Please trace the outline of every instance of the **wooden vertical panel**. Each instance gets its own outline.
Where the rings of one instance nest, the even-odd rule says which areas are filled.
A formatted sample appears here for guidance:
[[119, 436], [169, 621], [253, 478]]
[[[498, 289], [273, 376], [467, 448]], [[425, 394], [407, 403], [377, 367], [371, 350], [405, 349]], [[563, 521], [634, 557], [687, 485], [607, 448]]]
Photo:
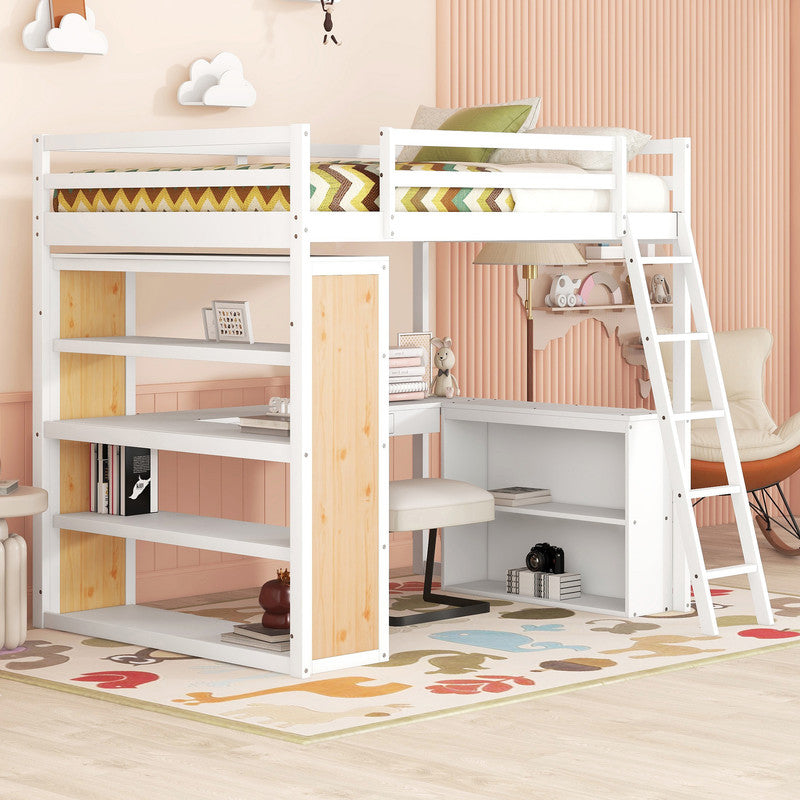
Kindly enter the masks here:
[[378, 648], [378, 585], [379, 531], [377, 488], [379, 391], [375, 381], [378, 356], [375, 347], [379, 325], [377, 276], [317, 276], [313, 278], [313, 306], [315, 350], [313, 364], [313, 556], [313, 659], [318, 659]]
[[[61, 531], [61, 613], [125, 603], [125, 541], [121, 539], [71, 531]], [[119, 273], [61, 272], [61, 336], [65, 338], [125, 334], [125, 277]], [[61, 381], [61, 417], [65, 419], [123, 414], [125, 410], [125, 381], [124, 358], [75, 354], [62, 354], [60, 363]], [[61, 513], [89, 510], [90, 500], [90, 446], [84, 443], [61, 442]]]

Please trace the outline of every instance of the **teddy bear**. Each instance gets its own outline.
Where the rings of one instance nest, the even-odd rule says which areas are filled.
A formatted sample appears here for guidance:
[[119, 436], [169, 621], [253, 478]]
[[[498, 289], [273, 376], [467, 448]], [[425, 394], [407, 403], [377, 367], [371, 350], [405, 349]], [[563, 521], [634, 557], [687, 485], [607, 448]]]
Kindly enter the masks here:
[[452, 341], [449, 336], [443, 339], [434, 338], [431, 343], [438, 348], [433, 358], [433, 368], [434, 372], [431, 387], [431, 395], [439, 397], [451, 398], [461, 393], [458, 383], [451, 371], [455, 364], [455, 356], [452, 350]]

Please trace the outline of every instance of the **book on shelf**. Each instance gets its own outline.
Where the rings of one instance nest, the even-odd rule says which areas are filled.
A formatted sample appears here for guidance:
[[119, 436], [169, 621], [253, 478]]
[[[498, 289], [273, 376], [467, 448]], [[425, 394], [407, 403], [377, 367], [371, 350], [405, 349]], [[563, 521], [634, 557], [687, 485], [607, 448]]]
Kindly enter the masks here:
[[393, 346], [389, 348], [389, 359], [400, 358], [409, 358], [413, 357], [422, 359], [426, 356], [425, 348], [421, 347], [403, 347]]
[[290, 643], [288, 639], [286, 641], [272, 642], [256, 639], [234, 632], [225, 632], [220, 635], [221, 641], [268, 651], [279, 652], [287, 652], [290, 648]]
[[427, 396], [426, 392], [424, 391], [408, 392], [402, 392], [391, 394], [389, 396], [389, 402], [405, 401], [423, 399]]
[[495, 498], [495, 506], [508, 507], [522, 507], [551, 502], [551, 495], [549, 494], [531, 498], [517, 499]]
[[0, 495], [9, 495], [15, 492], [19, 485], [19, 481], [14, 479], [10, 479], [6, 480], [0, 480]]
[[397, 393], [406, 392], [411, 392], [426, 391], [428, 387], [425, 381], [405, 381], [407, 382], [394, 383], [390, 383], [389, 388], [389, 392], [390, 396]]
[[525, 500], [530, 501], [536, 498], [549, 498], [550, 494], [550, 490], [545, 488], [518, 486], [510, 486], [496, 489], [490, 489], [489, 491], [496, 499], [505, 500], [514, 500], [518, 501]]
[[423, 362], [422, 357], [389, 357], [389, 369], [407, 367], [423, 366]]
[[271, 642], [278, 642], [289, 641], [290, 637], [290, 629], [269, 628], [264, 626], [259, 623], [252, 623], [250, 624], [240, 624], [234, 625], [234, 632], [254, 639]]
[[126, 516], [158, 512], [158, 451], [146, 448], [127, 446], [115, 446], [117, 455], [118, 487], [119, 497], [117, 505], [118, 509], [115, 513]]
[[289, 436], [290, 432], [290, 414], [272, 413], [266, 414], [239, 418], [240, 429], [244, 432], [265, 434], [270, 435]]
[[577, 573], [566, 573], [558, 574], [542, 572], [533, 572], [524, 567], [520, 567], [507, 570], [506, 591], [510, 594], [515, 594], [528, 598], [555, 600], [568, 600], [580, 597], [582, 592], [581, 575]]
[[393, 378], [423, 378], [426, 374], [426, 367], [423, 365], [420, 366], [404, 367], [389, 367], [389, 376], [390, 380]]
[[147, 448], [92, 443], [90, 510], [97, 513], [129, 516], [158, 512], [158, 451]]

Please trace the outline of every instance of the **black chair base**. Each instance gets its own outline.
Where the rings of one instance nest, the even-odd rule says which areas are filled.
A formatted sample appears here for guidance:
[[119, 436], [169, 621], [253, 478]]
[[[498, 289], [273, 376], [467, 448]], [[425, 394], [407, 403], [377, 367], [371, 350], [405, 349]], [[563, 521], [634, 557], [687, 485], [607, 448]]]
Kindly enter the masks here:
[[451, 607], [447, 608], [398, 616], [389, 616], [389, 626], [405, 626], [490, 612], [489, 602], [465, 598], [432, 593], [432, 587], [436, 542], [440, 529], [431, 529], [429, 532], [427, 557], [423, 587], [423, 601]]

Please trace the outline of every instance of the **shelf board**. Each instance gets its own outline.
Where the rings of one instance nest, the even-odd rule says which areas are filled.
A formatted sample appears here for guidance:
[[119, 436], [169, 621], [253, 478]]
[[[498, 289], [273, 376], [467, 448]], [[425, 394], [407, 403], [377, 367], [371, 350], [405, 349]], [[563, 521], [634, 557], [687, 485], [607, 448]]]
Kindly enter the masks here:
[[221, 642], [220, 634], [233, 630], [234, 622], [140, 605], [123, 605], [60, 614], [47, 612], [44, 616], [45, 627], [122, 642], [283, 673], [289, 672], [290, 661], [289, 652], [272, 652]]
[[494, 510], [498, 513], [504, 513], [555, 518], [594, 523], [625, 526], [625, 509], [600, 507], [556, 502], [547, 502], [536, 504], [517, 506], [506, 506], [496, 505]]
[[210, 361], [281, 366], [289, 366], [289, 345], [280, 343], [264, 343], [220, 342], [197, 339], [134, 336], [54, 339], [55, 352], [78, 353], [118, 356]]
[[530, 598], [506, 592], [505, 587], [505, 581], [495, 580], [481, 580], [457, 584], [447, 584], [442, 590], [456, 592], [472, 596], [476, 595], [520, 602], [528, 602], [535, 605], [554, 606], [583, 611], [621, 615], [625, 615], [625, 603], [624, 598], [593, 595], [584, 593], [578, 598], [571, 600], [548, 600], [537, 598]]
[[[534, 311], [545, 311], [554, 313], [575, 312], [581, 312], [586, 313], [594, 311], [622, 311], [635, 308], [635, 304], [611, 304], [607, 305], [589, 305], [569, 307], [556, 307], [542, 306], [533, 308]], [[653, 304], [653, 310], [657, 310], [660, 308], [671, 308], [673, 304]]]
[[289, 529], [285, 527], [162, 511], [156, 513], [131, 516], [122, 516], [84, 512], [54, 515], [53, 522], [55, 528], [221, 552], [280, 560], [290, 560], [290, 544]]
[[86, 442], [98, 442], [221, 456], [282, 462], [290, 461], [291, 450], [290, 437], [245, 433], [235, 425], [214, 421], [233, 417], [251, 416], [265, 413], [266, 405], [242, 407], [142, 414], [50, 421], [44, 423], [45, 438]]

